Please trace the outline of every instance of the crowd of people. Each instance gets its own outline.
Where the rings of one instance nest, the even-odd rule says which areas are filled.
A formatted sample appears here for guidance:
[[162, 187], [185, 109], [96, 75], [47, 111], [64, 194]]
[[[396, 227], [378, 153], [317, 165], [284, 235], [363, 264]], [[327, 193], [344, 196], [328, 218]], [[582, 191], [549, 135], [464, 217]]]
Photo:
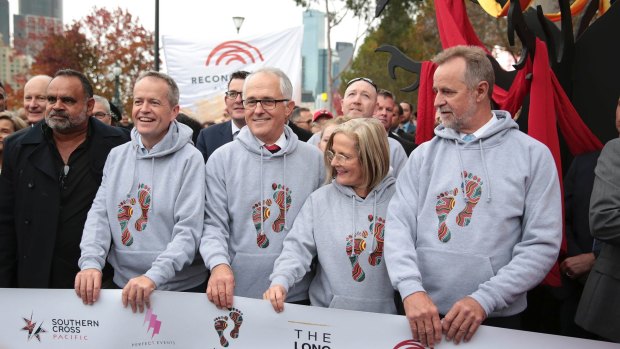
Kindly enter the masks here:
[[[295, 105], [291, 80], [278, 68], [265, 67], [253, 72], [237, 71], [230, 77], [224, 99], [229, 121], [202, 129], [180, 112], [178, 84], [166, 74], [152, 71], [142, 73], [134, 84], [131, 118], [135, 126], [120, 125], [122, 115], [104, 98], [97, 95], [83, 73], [65, 68], [50, 76], [35, 76], [25, 85], [24, 102], [27, 123], [4, 111], [4, 90], [0, 107], [0, 287], [73, 289], [85, 305], [97, 303], [101, 289], [122, 289], [122, 304], [136, 312], [150, 307], [153, 290], [203, 292], [219, 308], [232, 308], [235, 295], [268, 300], [277, 312], [285, 311], [285, 303], [406, 315], [414, 338], [430, 348], [444, 339], [456, 343], [470, 340], [481, 324], [522, 330], [528, 292], [538, 286], [557, 260], [563, 231], [562, 194], [554, 160], [548, 148], [519, 130], [508, 111], [492, 110], [493, 69], [483, 49], [458, 45], [440, 52], [433, 60], [438, 66], [433, 77], [437, 123], [434, 139], [415, 147], [415, 108], [408, 102], [397, 103], [393, 94], [363, 76], [348, 81], [342, 101], [342, 117], [324, 109], [313, 111]], [[566, 210], [580, 219], [579, 228], [597, 239], [581, 239], [597, 246], [560, 259], [563, 276], [586, 283], [564, 320], [584, 333], [562, 333], [620, 342], [619, 278], [620, 184], [617, 179], [619, 142], [613, 141], [578, 174], [589, 173], [592, 188], [575, 212]], [[620, 120], [620, 99], [616, 117]]]

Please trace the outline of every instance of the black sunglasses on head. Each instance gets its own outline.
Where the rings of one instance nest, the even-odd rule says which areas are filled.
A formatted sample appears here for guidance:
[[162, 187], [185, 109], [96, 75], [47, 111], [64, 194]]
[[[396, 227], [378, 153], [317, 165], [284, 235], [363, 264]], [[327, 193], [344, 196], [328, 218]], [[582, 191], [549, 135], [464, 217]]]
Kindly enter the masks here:
[[363, 81], [368, 83], [371, 85], [378, 91], [378, 87], [377, 86], [371, 79], [364, 77], [360, 77], [356, 78], [349, 80], [346, 86], [347, 89], [351, 84], [352, 84], [358, 81]]

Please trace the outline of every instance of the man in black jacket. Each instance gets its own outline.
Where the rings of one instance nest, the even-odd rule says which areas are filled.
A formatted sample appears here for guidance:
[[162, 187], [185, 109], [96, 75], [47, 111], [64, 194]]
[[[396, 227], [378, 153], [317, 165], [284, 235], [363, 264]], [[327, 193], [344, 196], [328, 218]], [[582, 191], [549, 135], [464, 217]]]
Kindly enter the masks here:
[[59, 70], [48, 85], [45, 121], [14, 135], [5, 141], [3, 170], [0, 176], [0, 287], [41, 288], [73, 288], [80, 251], [79, 245], [86, 217], [102, 179], [103, 169], [109, 150], [129, 140], [121, 130], [106, 125], [91, 117], [94, 103], [92, 86], [82, 73], [72, 70]]

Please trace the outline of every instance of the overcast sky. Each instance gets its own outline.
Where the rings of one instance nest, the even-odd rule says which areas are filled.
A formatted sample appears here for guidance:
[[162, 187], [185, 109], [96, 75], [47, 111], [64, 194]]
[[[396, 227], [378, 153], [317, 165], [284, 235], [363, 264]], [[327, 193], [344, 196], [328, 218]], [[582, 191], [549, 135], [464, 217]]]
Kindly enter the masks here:
[[[296, 6], [294, 0], [226, 0], [222, 1], [210, 0], [160, 0], [160, 35], [183, 36], [189, 38], [197, 38], [215, 35], [229, 36], [236, 35], [236, 30], [232, 20], [232, 16], [243, 16], [245, 20], [241, 28], [240, 35], [257, 34], [264, 34], [283, 29], [303, 25], [302, 13], [304, 8]], [[155, 0], [63, 0], [63, 20], [65, 24], [84, 17], [91, 12], [94, 6], [105, 7], [112, 10], [118, 6], [128, 9], [134, 16], [138, 16], [141, 23], [149, 30], [154, 30]], [[348, 17], [342, 24], [335, 28], [332, 39], [334, 48], [336, 41], [353, 42], [357, 33], [363, 33], [366, 28], [363, 24], [359, 27], [358, 20]], [[18, 0], [9, 0], [11, 14], [18, 13]], [[319, 8], [316, 3], [314, 7]], [[358, 46], [363, 42], [359, 41]]]

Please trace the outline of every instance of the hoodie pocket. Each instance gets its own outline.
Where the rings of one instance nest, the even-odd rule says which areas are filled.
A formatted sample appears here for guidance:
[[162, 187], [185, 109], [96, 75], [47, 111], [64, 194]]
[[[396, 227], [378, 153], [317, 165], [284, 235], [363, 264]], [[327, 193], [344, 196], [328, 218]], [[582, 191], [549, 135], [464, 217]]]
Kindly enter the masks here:
[[394, 299], [383, 299], [361, 298], [352, 297], [339, 295], [335, 295], [332, 299], [329, 305], [329, 308], [369, 312], [379, 313], [396, 314]]
[[467, 254], [443, 249], [425, 248], [417, 248], [419, 267], [422, 277], [423, 286], [439, 309], [440, 313], [445, 314], [452, 306], [458, 300], [475, 292], [481, 284], [489, 280], [494, 274], [490, 259], [486, 256], [475, 254]]
[[253, 254], [241, 252], [237, 252], [231, 263], [235, 279], [235, 295], [245, 297], [262, 299], [263, 293], [268, 289], [270, 284], [269, 277], [273, 270], [274, 262], [280, 254]]

